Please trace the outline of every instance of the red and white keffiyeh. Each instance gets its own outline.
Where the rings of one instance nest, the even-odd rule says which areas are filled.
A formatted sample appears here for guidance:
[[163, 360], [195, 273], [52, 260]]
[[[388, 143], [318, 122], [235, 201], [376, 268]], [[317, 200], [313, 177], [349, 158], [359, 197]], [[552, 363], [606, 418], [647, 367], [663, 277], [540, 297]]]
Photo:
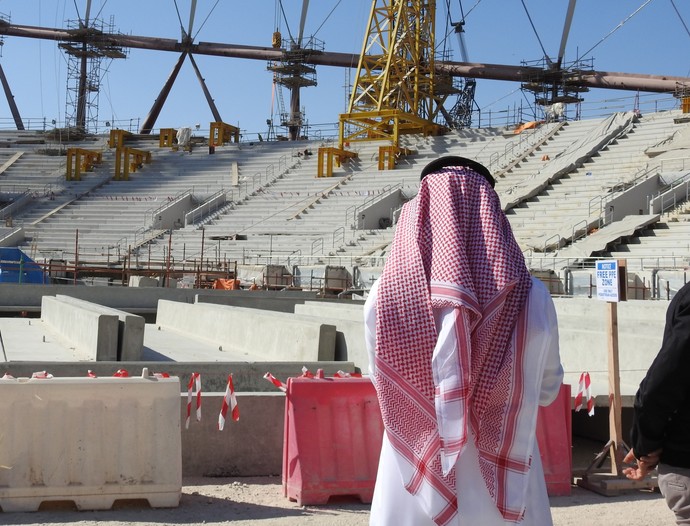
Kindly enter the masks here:
[[[531, 452], [516, 445], [517, 414], [522, 395], [521, 365], [525, 339], [520, 336], [513, 342], [513, 333], [528, 295], [531, 279], [496, 193], [484, 179], [469, 168], [449, 167], [423, 178], [418, 195], [403, 207], [390, 256], [380, 279], [377, 305], [376, 356], [376, 385], [388, 438], [407, 469], [401, 469], [407, 491], [415, 495], [431, 491], [429, 514], [438, 525], [449, 524], [457, 515], [455, 463], [469, 437], [468, 426], [472, 426], [479, 455], [479, 466], [488, 490], [505, 520], [518, 522], [524, 511], [524, 497]], [[454, 307], [457, 349], [436, 350], [438, 338], [432, 309]], [[516, 478], [525, 477], [519, 495], [509, 494], [509, 486], [515, 487]]]

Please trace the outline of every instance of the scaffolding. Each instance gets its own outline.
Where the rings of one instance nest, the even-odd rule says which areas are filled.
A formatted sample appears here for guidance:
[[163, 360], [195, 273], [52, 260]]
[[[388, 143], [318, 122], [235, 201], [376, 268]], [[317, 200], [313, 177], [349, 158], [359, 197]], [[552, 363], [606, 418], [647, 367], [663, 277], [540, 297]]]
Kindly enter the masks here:
[[522, 65], [528, 67], [526, 71], [534, 71], [536, 67], [542, 71], [530, 74], [521, 86], [521, 90], [533, 93], [535, 104], [543, 109], [545, 114], [549, 114], [549, 109], [557, 105], [564, 107], [569, 104], [579, 104], [584, 100], [580, 94], [590, 91], [588, 87], [582, 83], [583, 77], [594, 75], [593, 64], [593, 59], [583, 59], [564, 64], [563, 67], [557, 68], [554, 61], [549, 59], [540, 59], [542, 60], [529, 62], [523, 61]]
[[76, 38], [72, 41], [63, 42], [58, 45], [68, 55], [67, 66], [67, 91], [65, 117], [65, 127], [70, 128], [76, 128], [85, 131], [98, 132], [98, 100], [103, 70], [102, 61], [127, 57], [123, 47], [114, 43], [110, 36], [114, 34], [114, 20], [112, 16], [108, 24], [99, 19], [89, 21], [88, 27], [81, 21], [68, 21], [68, 31]]
[[[277, 86], [277, 98], [280, 120], [280, 126], [287, 128], [292, 140], [298, 138], [300, 129], [305, 121], [305, 116], [300, 106], [299, 89], [306, 87], [312, 87], [317, 85], [316, 74], [316, 68], [306, 63], [306, 59], [314, 54], [323, 53], [325, 43], [311, 36], [304, 45], [300, 46], [291, 40], [282, 39], [280, 44], [284, 50], [280, 61], [268, 61], [267, 70], [274, 72], [274, 81]], [[289, 111], [286, 110], [282, 94], [282, 87], [286, 87], [291, 92], [291, 106]]]

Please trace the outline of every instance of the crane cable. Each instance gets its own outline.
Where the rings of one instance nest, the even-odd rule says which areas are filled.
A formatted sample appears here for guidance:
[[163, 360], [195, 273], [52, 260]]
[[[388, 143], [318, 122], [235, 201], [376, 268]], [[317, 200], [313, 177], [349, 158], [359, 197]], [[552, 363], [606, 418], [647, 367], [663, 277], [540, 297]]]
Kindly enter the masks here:
[[192, 39], [194, 41], [198, 35], [199, 33], [206, 23], [215, 9], [217, 7], [220, 0], [216, 0], [215, 4], [213, 6], [204, 20], [197, 31]]
[[628, 21], [653, 0], [647, 0], [631, 14], [626, 18], [622, 21], [612, 30], [598, 42], [587, 51], [581, 55], [581, 59], [585, 57], [615, 32], [619, 29]]
[[182, 30], [183, 35], [187, 33], [186, 32], [184, 28], [184, 25], [182, 21], [179, 9], [177, 2], [177, 0], [173, 0], [178, 19], [180, 25], [180, 29]]
[[685, 29], [687, 34], [690, 36], [690, 31], [684, 21], [674, 1], [675, 0], [670, 0], [671, 3], [682, 24]]
[[283, 19], [285, 22], [286, 28], [291, 42], [295, 42], [294, 38], [292, 35], [286, 15], [283, 7], [282, 0], [278, 0], [278, 2]]
[[316, 36], [316, 35], [330, 17], [341, 2], [343, 0], [338, 0], [338, 1], [335, 5], [331, 10], [322, 23], [321, 23], [312, 36]]
[[528, 19], [538, 41], [545, 59], [550, 65], [552, 62], [547, 53], [543, 45], [532, 19], [524, 1], [525, 0], [521, 0], [524, 9]]

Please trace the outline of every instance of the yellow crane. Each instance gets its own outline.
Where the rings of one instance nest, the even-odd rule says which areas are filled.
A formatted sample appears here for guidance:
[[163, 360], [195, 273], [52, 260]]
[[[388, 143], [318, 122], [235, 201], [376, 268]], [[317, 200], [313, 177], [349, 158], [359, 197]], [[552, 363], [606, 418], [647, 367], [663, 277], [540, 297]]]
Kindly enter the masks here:
[[435, 71], [434, 55], [435, 45], [435, 21], [436, 9], [434, 0], [373, 0], [370, 15], [347, 112], [339, 116], [339, 148], [343, 149], [350, 143], [358, 141], [389, 140], [397, 148], [400, 135], [413, 133], [438, 134], [447, 130], [444, 126], [437, 124], [435, 120], [447, 96], [452, 92], [450, 78], [442, 77]]

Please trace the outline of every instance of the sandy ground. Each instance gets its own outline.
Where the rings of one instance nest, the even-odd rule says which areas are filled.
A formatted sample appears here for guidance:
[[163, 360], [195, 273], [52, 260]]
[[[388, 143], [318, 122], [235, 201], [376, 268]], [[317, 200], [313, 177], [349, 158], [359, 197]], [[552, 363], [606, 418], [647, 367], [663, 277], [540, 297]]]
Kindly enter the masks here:
[[[179, 508], [153, 509], [139, 502], [118, 504], [110, 511], [75, 511], [72, 506], [54, 505], [49, 509], [31, 513], [0, 513], [0, 524], [15, 525], [37, 525], [122, 526], [179, 524], [193, 526], [232, 523], [239, 526], [317, 525], [322, 526], [365, 526], [369, 520], [368, 506], [350, 498], [333, 501], [324, 506], [301, 506], [283, 497], [280, 477], [263, 477], [259, 478], [207, 478], [185, 479]], [[586, 525], [625, 526], [635, 525], [658, 526], [673, 524], [673, 518], [660, 494], [641, 490], [629, 491], [613, 497], [608, 497], [574, 486], [569, 497], [551, 497], [552, 515], [556, 526]]]

